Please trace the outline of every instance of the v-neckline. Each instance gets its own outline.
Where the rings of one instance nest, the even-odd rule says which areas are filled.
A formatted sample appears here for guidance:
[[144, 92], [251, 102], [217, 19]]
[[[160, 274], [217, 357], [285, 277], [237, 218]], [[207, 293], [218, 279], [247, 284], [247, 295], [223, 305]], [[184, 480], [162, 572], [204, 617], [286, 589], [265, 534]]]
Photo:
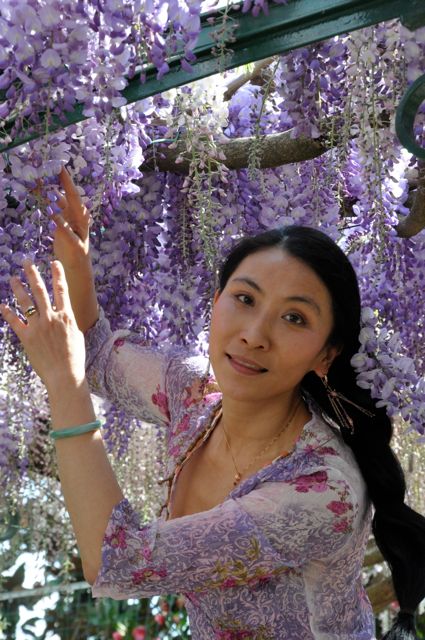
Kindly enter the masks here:
[[168, 488], [167, 499], [160, 509], [160, 515], [165, 507], [166, 511], [166, 520], [168, 520], [170, 513], [169, 509], [175, 483], [182, 468], [196, 450], [206, 442], [217, 425], [222, 413], [222, 402], [220, 398], [212, 410], [206, 421], [206, 427], [187, 448], [183, 456], [175, 464], [171, 475], [159, 482], [161, 484], [167, 481], [168, 483]]
[[[161, 507], [159, 515], [166, 509], [166, 520], [168, 520], [170, 515], [171, 499], [173, 495], [173, 490], [179, 474], [183, 467], [199, 447], [201, 447], [209, 438], [219, 423], [222, 412], [222, 399], [220, 398], [212, 410], [206, 421], [206, 427], [195, 439], [188, 447], [185, 453], [180, 459], [180, 461], [175, 463], [172, 473], [166, 478], [160, 481], [159, 484], [168, 482], [168, 489], [166, 502]], [[246, 482], [260, 473], [265, 469], [274, 464], [280, 459], [285, 458], [293, 454], [298, 447], [300, 440], [302, 439], [306, 429], [315, 419], [314, 413], [310, 409], [311, 417], [304, 425], [291, 450], [289, 451], [284, 450], [272, 460], [266, 463], [261, 467], [245, 478], [235, 486], [231, 490], [222, 502], [228, 500], [232, 495], [236, 491]]]

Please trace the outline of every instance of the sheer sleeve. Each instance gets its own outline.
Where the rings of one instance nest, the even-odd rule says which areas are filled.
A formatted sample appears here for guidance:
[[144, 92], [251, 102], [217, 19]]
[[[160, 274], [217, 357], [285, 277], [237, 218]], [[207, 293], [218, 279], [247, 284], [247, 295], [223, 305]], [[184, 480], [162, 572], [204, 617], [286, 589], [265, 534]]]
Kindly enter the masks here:
[[142, 526], [128, 501], [124, 500], [114, 507], [104, 538], [101, 568], [93, 588], [93, 596], [108, 596], [118, 599], [184, 592], [201, 592], [213, 589], [226, 589], [243, 585], [252, 585], [271, 580], [280, 573], [340, 553], [352, 535], [353, 529], [357, 525], [361, 510], [348, 485], [339, 471], [324, 469], [288, 482], [269, 482], [239, 498], [231, 498], [210, 510], [167, 521], [160, 519]]
[[109, 320], [105, 317], [103, 309], [99, 306], [99, 320], [85, 332], [86, 360], [86, 375], [91, 391], [95, 394], [112, 402], [127, 414], [148, 422], [169, 424], [172, 411], [171, 402], [178, 403], [181, 392], [180, 385], [191, 384], [190, 380], [200, 375], [196, 368], [185, 367], [183, 361], [188, 352], [183, 347], [170, 344], [155, 346], [143, 340], [141, 336], [128, 330], [111, 331]]

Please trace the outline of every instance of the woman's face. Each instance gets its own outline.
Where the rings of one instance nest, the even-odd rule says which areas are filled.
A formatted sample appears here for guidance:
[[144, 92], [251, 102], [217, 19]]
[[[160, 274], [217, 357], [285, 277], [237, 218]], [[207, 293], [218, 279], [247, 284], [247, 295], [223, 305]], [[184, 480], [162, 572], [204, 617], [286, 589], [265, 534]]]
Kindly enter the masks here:
[[[230, 277], [223, 291], [215, 294], [210, 327], [209, 354], [214, 373], [222, 393], [236, 400], [278, 402], [300, 383], [306, 373], [314, 369], [320, 376], [326, 374], [332, 360], [338, 353], [337, 348], [325, 346], [333, 325], [332, 303], [328, 290], [316, 274], [304, 263], [278, 248], [272, 248], [257, 251], [244, 259]], [[248, 359], [267, 371], [242, 370], [235, 361], [237, 357]]]

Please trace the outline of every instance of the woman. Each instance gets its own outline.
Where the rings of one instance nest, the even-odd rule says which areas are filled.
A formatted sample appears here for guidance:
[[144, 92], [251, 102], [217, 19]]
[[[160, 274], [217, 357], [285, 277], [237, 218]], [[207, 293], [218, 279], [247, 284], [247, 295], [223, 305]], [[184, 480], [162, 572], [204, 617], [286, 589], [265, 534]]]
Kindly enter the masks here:
[[[1, 308], [5, 319], [15, 331], [48, 392], [62, 488], [78, 542], [86, 578], [93, 586], [93, 595], [125, 598], [184, 592], [193, 639], [371, 640], [374, 636], [374, 616], [361, 582], [361, 569], [371, 521], [371, 500], [375, 508], [372, 524], [377, 543], [391, 567], [401, 612], [387, 639], [415, 639], [414, 611], [425, 594], [425, 520], [404, 504], [405, 487], [402, 471], [390, 448], [391, 424], [383, 409], [376, 408], [368, 392], [357, 387], [350, 359], [359, 349], [360, 301], [355, 273], [341, 250], [323, 233], [302, 226], [273, 230], [239, 242], [223, 264], [211, 316], [209, 357], [214, 376], [205, 375], [205, 358], [178, 347], [150, 347], [128, 331], [112, 332], [96, 300], [88, 248], [89, 217], [68, 174], [62, 170], [61, 181], [66, 193], [59, 200], [63, 216], [56, 216], [55, 252], [60, 261], [52, 262], [54, 309], [36, 266], [24, 263], [31, 294], [17, 278], [11, 286], [28, 322], [24, 323], [9, 309]], [[168, 436], [168, 489], [166, 502], [157, 519], [143, 526], [122, 493], [107, 459], [90, 396], [90, 389], [124, 407], [130, 414], [166, 425]]]

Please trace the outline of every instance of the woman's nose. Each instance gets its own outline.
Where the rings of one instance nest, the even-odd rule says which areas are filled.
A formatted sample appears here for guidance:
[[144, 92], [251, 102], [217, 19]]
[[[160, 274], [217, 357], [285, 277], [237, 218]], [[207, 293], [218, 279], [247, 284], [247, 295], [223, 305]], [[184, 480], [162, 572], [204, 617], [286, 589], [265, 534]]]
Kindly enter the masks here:
[[256, 319], [251, 319], [241, 332], [241, 338], [244, 343], [251, 348], [259, 348], [268, 349], [270, 344], [270, 334], [268, 322], [263, 318]]

